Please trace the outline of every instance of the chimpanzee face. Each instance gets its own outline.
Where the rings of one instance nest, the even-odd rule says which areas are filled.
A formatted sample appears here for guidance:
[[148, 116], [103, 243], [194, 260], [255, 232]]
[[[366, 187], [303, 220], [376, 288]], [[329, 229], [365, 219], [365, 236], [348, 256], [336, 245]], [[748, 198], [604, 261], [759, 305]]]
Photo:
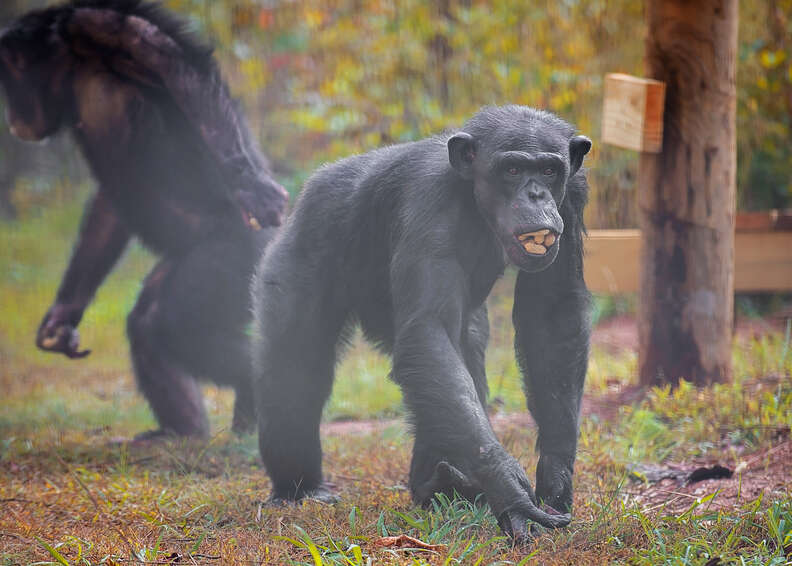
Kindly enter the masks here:
[[50, 136], [60, 128], [63, 119], [65, 106], [64, 78], [67, 73], [67, 64], [64, 47], [52, 43], [49, 37], [42, 37], [39, 31], [35, 36], [30, 33], [24, 17], [20, 22], [0, 35], [0, 79], [6, 99], [6, 116], [11, 132], [21, 139], [28, 141], [38, 141]]
[[498, 238], [508, 260], [519, 269], [529, 272], [536, 272], [547, 268], [556, 258], [563, 238], [564, 226], [559, 210], [565, 197], [567, 181], [577, 172], [591, 146], [590, 140], [583, 136], [566, 137], [554, 132], [550, 124], [541, 124], [519, 132], [492, 132], [490, 139], [476, 139], [465, 131], [454, 135], [448, 140], [449, 156], [452, 166], [464, 177], [472, 180], [475, 199], [480, 211]]

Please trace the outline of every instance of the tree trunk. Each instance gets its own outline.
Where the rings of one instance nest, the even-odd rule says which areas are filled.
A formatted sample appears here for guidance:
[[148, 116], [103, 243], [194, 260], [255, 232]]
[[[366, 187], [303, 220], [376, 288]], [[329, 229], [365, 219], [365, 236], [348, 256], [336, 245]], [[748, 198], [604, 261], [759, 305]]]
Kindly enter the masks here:
[[639, 177], [639, 202], [641, 227], [643, 231], [640, 315], [640, 378], [642, 385], [674, 384], [681, 378], [701, 384], [730, 379], [731, 373], [731, 344], [733, 319], [734, 227], [736, 201], [736, 60], [738, 17], [738, 0], [647, 0], [646, 68], [649, 77], [667, 82], [662, 153], [641, 155]]

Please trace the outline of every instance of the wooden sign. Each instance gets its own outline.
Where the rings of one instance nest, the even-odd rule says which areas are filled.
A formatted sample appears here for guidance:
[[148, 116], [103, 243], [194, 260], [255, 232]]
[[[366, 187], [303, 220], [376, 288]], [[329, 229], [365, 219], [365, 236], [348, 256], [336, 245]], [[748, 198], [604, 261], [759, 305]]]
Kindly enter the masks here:
[[656, 80], [639, 78], [619, 73], [606, 74], [605, 81], [602, 132], [602, 141], [609, 144], [642, 152], [659, 153], [662, 149], [664, 100], [665, 96], [665, 83]]

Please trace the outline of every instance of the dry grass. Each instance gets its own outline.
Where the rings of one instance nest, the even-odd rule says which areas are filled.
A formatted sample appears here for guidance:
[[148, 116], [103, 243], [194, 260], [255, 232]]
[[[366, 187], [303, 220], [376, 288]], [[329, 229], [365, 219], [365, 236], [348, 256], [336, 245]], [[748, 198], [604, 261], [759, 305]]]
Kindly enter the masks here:
[[[75, 211], [66, 209], [18, 224], [0, 226], [0, 271], [9, 274], [0, 285], [0, 308], [4, 319], [0, 345], [0, 564], [120, 564], [130, 562], [157, 564], [475, 564], [536, 562], [546, 564], [787, 564], [792, 542], [792, 503], [786, 463], [772, 460], [792, 424], [792, 362], [788, 337], [776, 329], [740, 338], [735, 344], [736, 381], [699, 391], [685, 384], [675, 391], [654, 389], [642, 403], [621, 407], [619, 393], [633, 382], [635, 353], [608, 342], [593, 352], [576, 475], [575, 518], [570, 528], [539, 534], [531, 547], [512, 548], [486, 509], [449, 501], [433, 510], [415, 509], [405, 488], [411, 445], [397, 388], [387, 381], [388, 361], [357, 342], [338, 372], [338, 384], [324, 416], [325, 471], [343, 497], [339, 505], [263, 506], [270, 485], [259, 465], [255, 436], [236, 438], [227, 431], [231, 412], [231, 393], [207, 387], [207, 404], [215, 434], [208, 443], [178, 441], [137, 449], [116, 441], [154, 425], [146, 406], [134, 389], [122, 332], [124, 315], [151, 260], [135, 249], [102, 291], [83, 324], [85, 345], [96, 350], [87, 360], [75, 362], [33, 351], [33, 331], [56, 286], [75, 223], [63, 219]], [[496, 430], [503, 442], [533, 476], [535, 431], [522, 411], [523, 401], [511, 347], [509, 277], [499, 285], [491, 301], [493, 336], [488, 362], [493, 396], [497, 401]], [[629, 479], [629, 467], [636, 463], [674, 463], [681, 466], [716, 462], [734, 468], [744, 461], [753, 463], [739, 478], [741, 490], [722, 505], [717, 491], [727, 484], [708, 483], [701, 494], [678, 486], [642, 485]], [[385, 547], [377, 543], [382, 536], [406, 534], [436, 546], [434, 550]], [[341, 418], [389, 418], [384, 424], [336, 425], [331, 422]]]

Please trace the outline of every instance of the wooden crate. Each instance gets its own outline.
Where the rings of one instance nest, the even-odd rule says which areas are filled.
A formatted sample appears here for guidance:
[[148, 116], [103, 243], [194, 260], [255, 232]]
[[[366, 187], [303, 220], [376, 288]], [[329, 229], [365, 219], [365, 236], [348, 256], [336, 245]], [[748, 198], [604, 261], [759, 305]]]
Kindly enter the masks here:
[[635, 77], [619, 73], [606, 74], [605, 80], [602, 131], [602, 141], [609, 144], [642, 152], [659, 153], [662, 149], [663, 125], [663, 114], [665, 95], [665, 82]]
[[[792, 231], [780, 229], [752, 229], [735, 231], [735, 291], [742, 292], [767, 291], [792, 291]], [[585, 279], [592, 292], [606, 294], [633, 293], [639, 291], [640, 267], [640, 246], [641, 234], [639, 230], [590, 230], [585, 243], [586, 254], [584, 259]]]

